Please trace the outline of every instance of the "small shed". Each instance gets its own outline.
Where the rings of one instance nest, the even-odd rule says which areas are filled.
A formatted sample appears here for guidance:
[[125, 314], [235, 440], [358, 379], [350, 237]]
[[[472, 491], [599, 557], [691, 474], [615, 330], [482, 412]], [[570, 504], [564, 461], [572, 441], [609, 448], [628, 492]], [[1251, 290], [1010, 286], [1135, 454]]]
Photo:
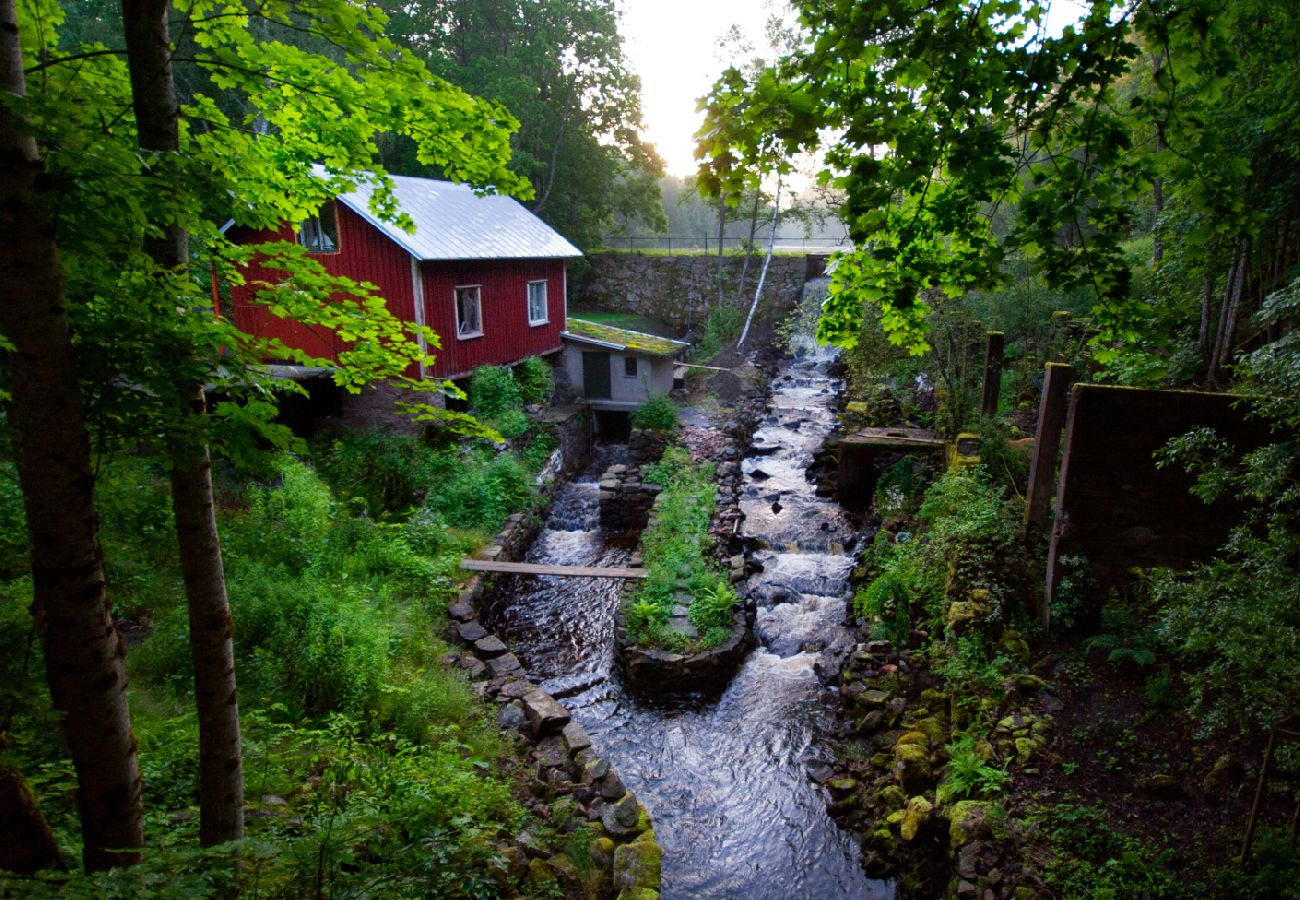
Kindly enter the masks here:
[[568, 318], [562, 337], [564, 344], [563, 368], [568, 382], [597, 410], [630, 411], [644, 403], [651, 395], [668, 393], [673, 387], [674, 362], [690, 345], [680, 341], [576, 318]]

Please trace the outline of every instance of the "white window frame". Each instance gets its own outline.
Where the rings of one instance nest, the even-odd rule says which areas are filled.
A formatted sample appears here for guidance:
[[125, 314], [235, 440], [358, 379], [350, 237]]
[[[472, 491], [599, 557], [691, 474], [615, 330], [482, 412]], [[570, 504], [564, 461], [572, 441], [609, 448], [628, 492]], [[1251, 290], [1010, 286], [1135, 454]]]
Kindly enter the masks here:
[[[337, 201], [328, 200], [317, 211], [302, 222], [298, 228], [296, 236], [298, 244], [303, 247], [312, 255], [336, 255], [341, 253], [341, 236], [339, 232]], [[332, 247], [326, 247], [324, 243], [332, 238], [326, 231], [324, 224], [327, 218], [333, 223]]]
[[[485, 336], [482, 310], [482, 292], [480, 283], [472, 285], [459, 285], [453, 288], [453, 303], [457, 334], [459, 340], [468, 340]], [[474, 290], [478, 330], [470, 332], [464, 331], [464, 324], [461, 319], [460, 291]]]
[[[529, 325], [533, 327], [549, 324], [549, 291], [547, 279], [527, 281], [525, 295]], [[542, 308], [543, 314], [541, 318], [534, 318], [532, 306], [532, 289], [537, 285], [541, 285]]]

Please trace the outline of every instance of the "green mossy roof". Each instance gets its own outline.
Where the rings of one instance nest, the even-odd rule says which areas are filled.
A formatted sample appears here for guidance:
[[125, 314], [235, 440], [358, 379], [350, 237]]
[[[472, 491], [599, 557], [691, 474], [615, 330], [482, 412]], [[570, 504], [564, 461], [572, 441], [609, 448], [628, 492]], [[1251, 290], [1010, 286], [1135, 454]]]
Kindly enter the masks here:
[[622, 329], [586, 320], [569, 317], [566, 321], [566, 331], [575, 336], [618, 346], [630, 351], [671, 358], [676, 356], [687, 345], [681, 342], [640, 332]]

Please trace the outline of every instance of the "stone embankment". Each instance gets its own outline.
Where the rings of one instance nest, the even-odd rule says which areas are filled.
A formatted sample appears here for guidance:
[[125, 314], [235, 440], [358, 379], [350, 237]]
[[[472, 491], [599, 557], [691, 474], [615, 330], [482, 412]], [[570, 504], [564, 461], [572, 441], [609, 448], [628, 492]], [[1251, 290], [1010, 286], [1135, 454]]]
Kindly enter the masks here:
[[[528, 806], [543, 821], [558, 831], [572, 828], [575, 821], [587, 820], [599, 835], [589, 846], [590, 861], [573, 859], [566, 851], [547, 846], [526, 830], [501, 850], [514, 880], [529, 894], [601, 899], [618, 897], [627, 900], [658, 900], [661, 854], [649, 815], [605, 759], [595, 752], [591, 739], [563, 705], [533, 683], [520, 660], [501, 639], [480, 625], [479, 612], [491, 585], [486, 579], [472, 577], [448, 609], [450, 638], [462, 648], [447, 661], [462, 668], [476, 684], [476, 692], [498, 704], [498, 726], [525, 746], [533, 768]], [[514, 515], [483, 555], [501, 561], [521, 561], [542, 527], [535, 515]]]

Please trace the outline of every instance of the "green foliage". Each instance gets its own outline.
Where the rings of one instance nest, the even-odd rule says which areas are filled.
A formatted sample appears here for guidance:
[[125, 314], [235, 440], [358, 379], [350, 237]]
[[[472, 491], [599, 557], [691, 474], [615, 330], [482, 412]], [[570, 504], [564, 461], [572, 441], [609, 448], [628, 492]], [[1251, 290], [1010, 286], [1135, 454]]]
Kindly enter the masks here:
[[519, 384], [509, 368], [501, 366], [483, 366], [476, 369], [473, 373], [469, 395], [473, 408], [478, 415], [486, 419], [492, 419], [504, 413], [518, 411], [523, 402], [523, 395]]
[[[1267, 725], [1300, 702], [1300, 581], [1295, 576], [1295, 561], [1300, 551], [1300, 482], [1297, 478], [1300, 444], [1294, 436], [1300, 419], [1294, 391], [1300, 384], [1300, 339], [1293, 328], [1282, 339], [1245, 357], [1242, 369], [1261, 399], [1253, 403], [1255, 411], [1273, 430], [1273, 442], [1244, 454], [1211, 431], [1200, 429], [1172, 442], [1159, 464], [1183, 467], [1196, 478], [1194, 493], [1210, 503], [1226, 496], [1246, 505], [1245, 517], [1213, 561], [1194, 568], [1190, 574], [1164, 573], [1156, 583], [1157, 633], [1184, 665], [1184, 675], [1194, 707], [1207, 731], [1250, 724]], [[1300, 287], [1295, 285], [1270, 297], [1261, 316], [1262, 325], [1292, 322], [1300, 311]]]
[[403, 513], [422, 502], [429, 486], [442, 474], [434, 454], [409, 435], [375, 429], [366, 433], [345, 432], [317, 445], [313, 457], [319, 472], [337, 494], [348, 500], [361, 499], [374, 515]]
[[989, 798], [1000, 794], [1010, 780], [1010, 776], [1004, 769], [991, 765], [980, 753], [974, 737], [968, 733], [958, 732], [953, 735], [952, 739], [945, 748], [949, 755], [943, 778], [937, 789], [937, 799], [945, 804], [968, 798]]
[[712, 308], [706, 318], [701, 334], [690, 350], [690, 358], [697, 362], [705, 363], [714, 358], [723, 347], [736, 341], [744, 325], [745, 311], [740, 308], [720, 305]]
[[523, 403], [544, 405], [550, 402], [554, 389], [554, 377], [551, 365], [541, 357], [533, 356], [525, 359], [516, 369], [515, 376]]
[[1183, 896], [1181, 875], [1174, 867], [1176, 854], [1156, 852], [1138, 840], [1112, 828], [1103, 811], [1093, 807], [1059, 802], [1051, 808], [1046, 817], [1054, 858], [1047, 868], [1048, 881], [1062, 897], [1098, 900], [1133, 900]]
[[[433, 3], [395, 7], [388, 31], [397, 42], [409, 47], [441, 77], [473, 94], [496, 101], [522, 124], [513, 141], [510, 169], [534, 184], [535, 213], [583, 249], [593, 249], [610, 229], [631, 221], [660, 232], [666, 224], [657, 181], [663, 166], [653, 146], [643, 141], [639, 81], [625, 57], [617, 6], [607, 0], [494, 0], [480, 4]], [[406, 141], [388, 141], [383, 156], [396, 171], [440, 176], [436, 169], [419, 172]]]
[[627, 597], [626, 618], [629, 638], [638, 643], [663, 644], [670, 640], [663, 630], [671, 614], [675, 594], [680, 590], [689, 591], [693, 599], [689, 609], [689, 619], [702, 633], [700, 644], [708, 647], [721, 643], [731, 622], [731, 611], [737, 597], [725, 577], [715, 569], [707, 557], [713, 543], [708, 531], [715, 507], [714, 465], [695, 465], [685, 449], [670, 446], [660, 461], [642, 474], [646, 482], [664, 486], [658, 501], [658, 522], [642, 533], [641, 546], [647, 576]]
[[632, 426], [639, 429], [671, 430], [676, 427], [678, 420], [677, 406], [663, 394], [654, 394], [632, 412], [630, 419]]
[[16, 578], [29, 568], [27, 527], [22, 495], [19, 487], [16, 467], [11, 463], [0, 459], [0, 581]]
[[941, 630], [945, 600], [966, 600], [977, 592], [984, 597], [982, 616], [987, 623], [1001, 623], [1017, 605], [1028, 565], [1018, 533], [1021, 515], [1015, 501], [1008, 500], [982, 467], [949, 470], [927, 489], [917, 515], [929, 528], [920, 539], [903, 532], [891, 543], [887, 532], [878, 532], [865, 560], [876, 577], [854, 597], [854, 615], [874, 619], [874, 632], [892, 640], [904, 640], [913, 628], [923, 624]]
[[724, 630], [729, 629], [732, 623], [732, 613], [739, 600], [735, 590], [727, 579], [719, 578], [711, 584], [696, 589], [689, 612], [689, 618], [692, 624], [703, 633], [715, 628]]

